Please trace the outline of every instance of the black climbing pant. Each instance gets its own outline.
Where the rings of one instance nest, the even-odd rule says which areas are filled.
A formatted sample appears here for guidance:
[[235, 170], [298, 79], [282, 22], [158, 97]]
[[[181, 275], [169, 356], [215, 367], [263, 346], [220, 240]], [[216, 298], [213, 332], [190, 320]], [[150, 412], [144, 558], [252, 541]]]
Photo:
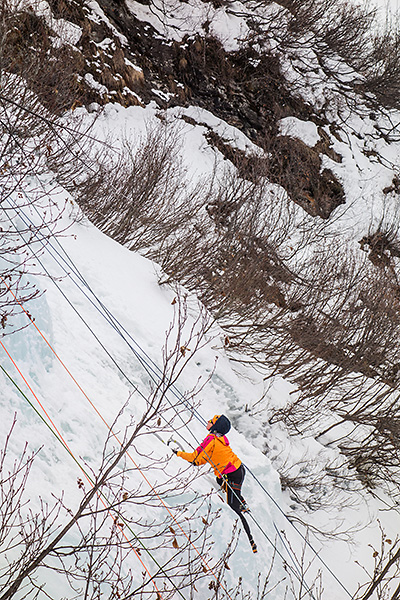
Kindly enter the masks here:
[[245, 502], [241, 494], [241, 489], [245, 474], [245, 469], [242, 464], [239, 468], [221, 478], [217, 478], [217, 482], [226, 491], [228, 504], [241, 520], [244, 529], [251, 543], [253, 540], [249, 526], [243, 514], [242, 509]]

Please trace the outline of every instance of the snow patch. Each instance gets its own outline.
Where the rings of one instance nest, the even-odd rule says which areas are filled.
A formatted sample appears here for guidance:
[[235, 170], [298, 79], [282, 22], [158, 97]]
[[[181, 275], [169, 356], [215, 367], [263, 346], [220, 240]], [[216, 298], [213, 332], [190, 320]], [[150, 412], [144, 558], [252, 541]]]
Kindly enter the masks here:
[[301, 140], [310, 147], [313, 147], [320, 139], [317, 127], [314, 122], [307, 121], [303, 121], [295, 117], [288, 117], [281, 119], [279, 123], [281, 135], [294, 137]]

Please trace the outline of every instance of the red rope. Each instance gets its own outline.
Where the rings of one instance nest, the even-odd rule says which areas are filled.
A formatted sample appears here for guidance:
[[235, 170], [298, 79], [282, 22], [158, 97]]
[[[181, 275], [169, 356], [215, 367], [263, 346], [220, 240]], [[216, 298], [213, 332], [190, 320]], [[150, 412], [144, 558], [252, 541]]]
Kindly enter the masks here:
[[[13, 296], [37, 331], [57, 359], [77, 386], [92, 407], [115, 439], [122, 447], [122, 443], [112, 429], [100, 412], [80, 385], [62, 360], [36, 324], [34, 320], [15, 295], [11, 288], [7, 284], [0, 276], [0, 278]], [[187, 534], [174, 516], [170, 509], [156, 491], [146, 476], [142, 471], [131, 455], [127, 451], [127, 455], [161, 503], [186, 538], [201, 560], [231, 600], [232, 599], [228, 592], [218, 580], [218, 577], [199, 551], [194, 545]]]
[[[52, 419], [51, 418], [41, 402], [16, 363], [0, 339], [0, 344], [3, 349], [26, 385], [56, 432], [63, 444], [80, 468], [83, 474], [91, 486], [94, 487], [93, 483], [79, 462], [76, 458]], [[109, 510], [107, 511], [113, 521], [119, 528], [122, 534], [133, 550], [151, 580], [152, 576], [139, 554], [129, 540], [115, 516]], [[98, 498], [103, 505], [107, 510], [107, 506], [100, 494], [97, 492]], [[161, 599], [161, 595], [154, 581], [152, 582]]]

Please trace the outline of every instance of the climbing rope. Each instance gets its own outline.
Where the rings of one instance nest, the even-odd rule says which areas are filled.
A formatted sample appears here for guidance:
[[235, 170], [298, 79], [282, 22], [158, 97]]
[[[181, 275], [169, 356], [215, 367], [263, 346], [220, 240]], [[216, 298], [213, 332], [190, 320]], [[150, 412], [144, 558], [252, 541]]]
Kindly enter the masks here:
[[[76, 458], [46, 410], [36, 394], [2, 341], [0, 339], [0, 345], [3, 349], [20, 376], [49, 421], [44, 418], [11, 376], [1, 364], [0, 368], [26, 401], [48, 428], [52, 434], [67, 452], [77, 465], [92, 488], [95, 486], [95, 483], [77, 458]], [[108, 511], [108, 513], [119, 528], [123, 536], [129, 544], [148, 575], [154, 586], [158, 594], [161, 596], [157, 586], [153, 580], [152, 576], [137, 550], [130, 542], [118, 521], [109, 509], [102, 493], [100, 490], [97, 494], [100, 501]], [[140, 539], [133, 531], [122, 515], [118, 514], [118, 518], [124, 523], [135, 538], [156, 564], [163, 573], [163, 569], [154, 557], [148, 550]]]
[[[104, 317], [109, 323], [122, 337], [150, 376], [154, 380], [160, 377], [161, 371], [158, 367], [120, 323], [110, 312], [99, 299], [82, 276], [57, 239], [55, 238], [59, 246], [67, 257], [69, 262], [68, 267], [73, 269], [75, 275], [90, 292], [97, 301], [99, 306], [97, 306], [87, 294], [65, 269], [64, 270], [74, 283], [92, 304]], [[268, 496], [271, 499], [298, 534], [304, 539], [308, 546], [350, 597], [352, 596], [311, 545], [307, 539], [301, 532], [292, 522], [269, 493], [262, 485], [251, 470], [246, 465], [246, 468]], [[186, 400], [174, 385], [171, 392], [181, 401], [183, 401], [190, 412], [204, 425], [206, 421]], [[59, 260], [66, 262], [50, 242], [43, 235], [42, 245], [52, 256], [55, 261], [63, 268]], [[120, 367], [97, 337], [93, 331], [91, 330], [97, 340], [116, 366], [122, 372]], [[126, 338], [122, 331], [126, 334], [140, 351], [142, 356], [138, 352]], [[252, 515], [252, 519], [267, 538], [270, 543], [272, 543]], [[48, 248], [49, 243], [52, 250], [57, 254], [60, 260], [56, 259], [54, 255]], [[15, 210], [27, 217], [18, 207], [14, 206]], [[184, 439], [181, 433], [175, 430], [178, 436]], [[60, 288], [61, 292], [70, 304], [72, 305]], [[128, 377], [123, 373], [131, 385], [133, 386]], [[198, 443], [192, 431], [189, 430], [191, 434]], [[291, 552], [286, 547], [286, 549], [291, 557]], [[34, 252], [34, 256], [39, 260], [37, 255]], [[44, 268], [43, 262], [39, 264]], [[38, 236], [37, 231], [33, 235]], [[78, 314], [78, 310], [74, 309]]]
[[[44, 335], [39, 328], [30, 314], [26, 310], [23, 305], [18, 299], [12, 290], [0, 275], [0, 279], [5, 286], [19, 305], [43, 340], [63, 367], [99, 417], [117, 443], [122, 447], [122, 442], [114, 432], [101, 413], [80, 385]], [[223, 589], [230, 599], [231, 597], [228, 592], [220, 581], [217, 575], [207, 561], [193, 543], [188, 535], [159, 494], [156, 491], [143, 471], [139, 466], [129, 451], [127, 451], [126, 455], [141, 475], [169, 515], [175, 524], [180, 530], [203, 563], [205, 567], [215, 579], [219, 582], [219, 586]], [[4, 345], [0, 342], [3, 348], [5, 349]]]
[[[295, 576], [302, 584], [309, 593], [311, 598], [314, 598], [312, 592], [302, 580], [301, 572], [292, 553], [290, 551], [286, 545], [286, 550], [294, 566], [295, 571], [290, 565], [287, 565], [287, 561], [275, 544], [257, 521], [251, 516], [252, 520], [254, 521], [259, 529], [285, 565], [292, 571]], [[66, 366], [49, 343], [34, 321], [29, 313], [25, 309], [21, 303], [19, 303], [21, 307], [33, 325], [37, 330], [39, 334], [55, 355], [67, 372], [73, 379], [80, 390], [84, 395], [106, 426], [109, 427], [102, 416], [93, 404], [90, 399], [75, 379]], [[17, 298], [4, 280], [3, 279], [3, 284], [7, 286], [14, 299], [18, 302]], [[172, 518], [174, 519], [172, 514], [160, 497], [160, 501], [162, 502]], [[206, 563], [207, 567], [217, 580], [216, 576], [212, 571], [208, 564]], [[145, 479], [150, 486], [152, 485], [144, 475]], [[180, 437], [182, 437], [180, 433], [174, 430]], [[39, 264], [44, 268], [43, 262]], [[235, 490], [231, 491], [236, 495]], [[39, 260], [37, 255], [35, 259]], [[211, 464], [214, 462], [210, 459]], [[128, 456], [132, 459], [128, 452]], [[196, 552], [199, 553], [195, 547]], [[134, 463], [137, 468], [136, 462]], [[182, 530], [185, 535], [187, 534]], [[225, 590], [228, 595], [230, 594]], [[58, 288], [58, 284], [55, 282]], [[221, 583], [219, 585], [223, 587]], [[62, 292], [64, 296], [66, 295]]]

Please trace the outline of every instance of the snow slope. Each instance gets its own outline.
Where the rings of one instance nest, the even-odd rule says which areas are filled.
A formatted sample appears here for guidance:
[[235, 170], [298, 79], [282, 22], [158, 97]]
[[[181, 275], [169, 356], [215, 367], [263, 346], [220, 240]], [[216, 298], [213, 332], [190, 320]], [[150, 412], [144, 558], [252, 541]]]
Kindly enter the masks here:
[[[84, 219], [65, 191], [58, 189], [57, 195], [52, 190], [52, 199], [62, 207], [66, 200], [71, 209], [59, 223], [60, 231], [68, 230], [43, 248], [40, 237], [33, 246], [34, 281], [44, 293], [28, 306], [38, 330], [32, 324], [12, 336], [3, 338], [1, 364], [39, 411], [35, 412], [4, 372], [0, 373], [2, 389], [0, 431], [4, 440], [16, 414], [17, 422], [10, 441], [8, 460], [11, 465], [27, 443], [29, 451], [38, 451], [26, 489], [33, 507], [63, 493], [65, 505], [74, 510], [83, 496], [76, 483], [82, 472], [45, 424], [54, 423], [74, 455], [96, 472], [109, 431], [102, 420], [111, 423], [124, 408], [118, 422], [119, 430], [140, 416], [163, 360], [162, 349], [176, 310], [177, 290], [159, 285], [159, 267], [108, 238]], [[260, 375], [247, 367], [233, 368], [223, 351], [223, 334], [215, 325], [206, 336], [206, 343], [186, 366], [176, 385], [177, 395], [191, 389], [198, 381], [204, 384], [199, 396], [200, 405], [197, 412], [181, 406], [185, 419], [192, 418], [180, 441], [188, 450], [201, 442], [205, 433], [204, 422], [215, 413], [227, 413], [234, 426], [228, 437], [234, 449], [249, 468], [243, 490], [252, 510], [251, 526], [260, 552], [253, 557], [243, 534], [225, 577], [229, 588], [242, 577], [245, 591], [256, 599], [258, 573], [267, 577], [276, 542], [277, 553], [270, 587], [283, 578], [283, 582], [267, 596], [273, 600], [281, 600], [288, 576], [283, 564], [287, 561], [292, 579], [303, 557], [308, 585], [322, 573], [323, 600], [338, 600], [352, 595], [367, 576], [357, 561], [371, 573], [374, 565], [371, 546], [380, 544], [378, 517], [393, 538], [400, 527], [399, 514], [385, 511], [371, 498], [360, 496], [355, 506], [342, 511], [334, 509], [306, 515], [316, 528], [350, 531], [352, 544], [310, 536], [309, 542], [318, 552], [318, 558], [304, 540], [305, 530], [298, 524], [295, 529], [284, 516], [299, 510], [288, 495], [281, 491], [279, 477], [270, 460], [282, 465], [286, 459], [300, 464], [305, 453], [312, 454], [317, 464], [326, 450], [314, 441], [288, 438], [279, 424], [271, 428], [262, 418], [255, 422], [243, 408], [256, 403], [265, 391], [271, 405], [285, 405], [293, 391], [287, 382], [277, 379], [267, 391]], [[340, 164], [326, 158], [324, 165], [332, 169], [344, 185], [348, 203], [337, 211], [334, 225], [356, 245], [374, 221], [379, 222], [384, 214], [396, 211], [396, 198], [381, 191], [391, 183], [395, 166], [399, 164], [400, 146], [376, 136], [375, 122], [368, 114], [363, 118], [351, 114], [344, 108], [339, 125], [345, 124], [346, 139], [331, 138], [333, 149], [344, 158]], [[200, 125], [181, 123], [182, 158], [191, 177], [205, 176], [213, 170], [218, 152], [206, 143], [204, 123], [238, 148], [254, 152], [254, 146], [242, 133], [203, 110], [193, 107], [165, 111], [163, 115], [179, 121], [184, 114]], [[137, 140], [157, 118], [158, 108], [152, 104], [145, 108], [108, 105], [94, 126], [100, 140], [111, 131], [117, 141], [124, 133]], [[159, 439], [150, 432], [142, 438], [142, 454], [132, 450], [137, 463], [146, 466], [146, 453], [169, 459], [166, 471], [148, 474], [149, 482], [174, 480], [186, 465], [173, 456]], [[212, 523], [213, 557], [221, 557], [230, 538], [234, 516], [215, 492], [211, 500], [213, 508], [221, 510], [221, 516]], [[213, 10], [212, 23], [230, 50], [236, 48], [246, 29], [244, 21], [221, 10]], [[320, 140], [315, 124], [291, 118], [281, 121], [282, 131], [312, 146]], [[184, 3], [166, 24], [144, 7], [130, 0], [131, 9], [146, 11], [142, 18], [152, 19], [162, 33], [175, 37], [179, 22], [186, 20], [188, 8]], [[196, 493], [212, 489], [212, 480], [203, 466], [182, 499], [196, 506]], [[52, 598], [68, 597], [56, 575], [45, 581], [46, 591]], [[16, 227], [40, 219], [36, 211], [24, 209], [13, 221]], [[196, 321], [200, 308], [191, 295], [186, 333]], [[142, 508], [144, 519], [165, 515], [165, 508], [161, 505]], [[201, 3], [196, 3], [189, 29], [193, 32], [203, 19]], [[303, 91], [321, 100], [326, 90], [319, 86]], [[117, 331], [104, 317], [104, 304], [117, 321]], [[142, 568], [138, 561], [128, 565], [140, 581]], [[209, 580], [205, 580], [196, 597], [207, 598]], [[13, 323], [27, 324], [27, 316], [21, 313]], [[36, 184], [21, 190], [30, 199]], [[120, 336], [123, 327], [129, 345]], [[333, 121], [339, 115], [332, 110]], [[268, 443], [268, 457], [263, 451]]]
[[[158, 284], [159, 267], [108, 238], [81, 216], [66, 192], [60, 189], [52, 199], [72, 207], [59, 223], [59, 229], [68, 231], [42, 248], [40, 235], [34, 244], [35, 282], [44, 294], [30, 304], [29, 309], [40, 332], [32, 325], [2, 341], [14, 364], [2, 349], [1, 363], [33, 403], [46, 422], [52, 421], [74, 454], [96, 472], [108, 432], [102, 418], [111, 423], [123, 407], [128, 403], [118, 422], [118, 430], [128, 424], [131, 417], [138, 419], [144, 407], [143, 396], [149, 394], [155, 369], [162, 366], [162, 351], [167, 331], [174, 319], [176, 290]], [[298, 525], [294, 528], [284, 515], [296, 509], [289, 497], [281, 492], [279, 478], [268, 457], [261, 451], [269, 439], [269, 453], [276, 460], [288, 454], [293, 463], [311, 449], [317, 460], [323, 448], [312, 440], [300, 442], [288, 438], [280, 427], [252, 421], [243, 408], [258, 401], [264, 391], [262, 378], [250, 369], [232, 367], [223, 350], [223, 333], [214, 326], [205, 338], [207, 342], [186, 366], [177, 383], [177, 394], [190, 389], [199, 381], [204, 385], [199, 397], [200, 405], [183, 434], [182, 445], [196, 447], [205, 435], [204, 422], [214, 414], [226, 413], [236, 427], [228, 434], [232, 446], [250, 469], [244, 485], [244, 494], [252, 509], [251, 527], [260, 551], [254, 557], [243, 534], [226, 575], [228, 586], [234, 586], [241, 577], [245, 588], [255, 599], [258, 574], [267, 575], [276, 542], [277, 551], [271, 584], [284, 580], [269, 596], [273, 600], [280, 600], [288, 578], [283, 565], [287, 560], [291, 577], [295, 580], [301, 558], [308, 567], [304, 580], [310, 584], [321, 570], [325, 600], [337, 600], [352, 594], [366, 577], [356, 560], [370, 569], [372, 564], [370, 542], [379, 543], [378, 508], [372, 501], [363, 501], [339, 514], [334, 510], [307, 516], [315, 526], [357, 530], [352, 533], [353, 546], [337, 541], [322, 541], [311, 535], [308, 543], [320, 554], [318, 558], [304, 540], [305, 531]], [[76, 483], [81, 474], [76, 464], [3, 372], [0, 424], [2, 439], [8, 434], [15, 413], [18, 421], [10, 443], [10, 462], [21, 452], [26, 442], [30, 451], [39, 451], [26, 489], [32, 504], [38, 505], [40, 497], [48, 500], [63, 493], [65, 505], [74, 510], [82, 495]], [[116, 106], [107, 109], [96, 125], [99, 138], [111, 129], [115, 134], [127, 130], [135, 137], [155, 118], [157, 107], [123, 109]], [[187, 126], [183, 133], [183, 156], [191, 156], [192, 171], [211, 169], [215, 161], [210, 148], [206, 147], [202, 126]], [[222, 508], [221, 517], [212, 524], [213, 556], [221, 556], [230, 538], [234, 516], [214, 492], [211, 503], [215, 509]], [[166, 473], [149, 473], [148, 478], [173, 478], [185, 467], [150, 431], [143, 439], [141, 450], [169, 458]], [[291, 386], [278, 378], [268, 392], [271, 405], [284, 404], [289, 397]], [[212, 478], [204, 475], [192, 483], [183, 500], [195, 503], [196, 492], [212, 490]], [[315, 131], [309, 125], [293, 122], [285, 123], [310, 143], [315, 142]], [[39, 220], [39, 214], [24, 208], [14, 220], [15, 227]], [[56, 577], [46, 581], [46, 591], [53, 597], [68, 597]], [[194, 297], [188, 297], [189, 319], [186, 330], [195, 322], [200, 309]], [[389, 531], [399, 527], [398, 514], [380, 515]], [[104, 309], [99, 300], [112, 314], [118, 323], [117, 332], [104, 317]], [[166, 508], [141, 508], [148, 519]], [[231, 128], [229, 136], [243, 146], [243, 135]], [[140, 578], [141, 564], [128, 565]], [[138, 464], [146, 464], [146, 458], [134, 452]], [[206, 598], [207, 580], [197, 597]], [[36, 186], [22, 190], [28, 199]], [[120, 334], [122, 328], [129, 337], [129, 347]], [[22, 313], [16, 318], [25, 325], [28, 318]], [[221, 127], [221, 123], [207, 117], [212, 126]], [[187, 419], [192, 411], [180, 407]], [[208, 472], [203, 466], [198, 474]], [[77, 271], [89, 287], [84, 286]]]
[[[165, 340], [165, 333], [173, 319], [175, 291], [160, 287], [157, 282], [157, 266], [122, 247], [102, 234], [86, 221], [71, 223], [66, 237], [56, 243], [54, 239], [38, 260], [53, 278], [61, 278], [55, 286], [47, 276], [37, 275], [35, 281], [44, 294], [30, 305], [30, 311], [43, 338], [33, 325], [4, 340], [4, 346], [20, 371], [3, 354], [1, 364], [31, 399], [45, 420], [55, 425], [74, 455], [83, 459], [94, 471], [98, 468], [102, 450], [108, 432], [94, 407], [110, 424], [128, 400], [131, 388], [72, 307], [76, 309], [129, 377], [146, 394], [149, 390], [149, 373], [140, 366], [131, 351], [84, 295], [81, 284], [77, 287], [61, 259], [67, 255], [99, 298], [119, 322], [140, 345], [140, 353], [147, 356], [158, 365], [162, 364], [161, 350]], [[39, 496], [49, 500], [52, 494], [60, 495], [63, 491], [65, 505], [73, 509], [81, 498], [76, 482], [81, 473], [76, 465], [4, 374], [2, 374], [1, 419], [1, 436], [5, 438], [16, 412], [17, 424], [11, 442], [11, 460], [20, 453], [26, 441], [30, 450], [38, 453], [26, 491], [36, 506]], [[219, 361], [210, 381], [202, 392], [201, 416], [206, 420], [216, 412], [234, 413], [234, 406], [257, 396], [262, 385], [251, 372], [249, 381], [234, 373], [222, 351], [217, 337], [211, 337], [206, 347], [200, 350], [179, 379], [178, 390], [189, 389], [200, 377], [204, 380], [213, 369], [216, 357]], [[251, 589], [273, 551], [261, 532], [255, 532], [260, 551], [256, 558], [252, 556], [246, 540], [242, 539], [239, 549], [231, 564], [232, 578], [243, 577]], [[234, 430], [229, 437], [234, 448], [273, 496], [279, 497], [279, 479], [268, 459]], [[285, 528], [284, 519], [274, 506], [265, 502], [265, 495], [256, 483], [248, 476], [246, 490], [256, 518], [272, 539], [276, 536], [272, 521]], [[224, 507], [222, 516], [212, 527], [216, 554], [221, 553], [228, 542], [233, 520], [230, 510]], [[134, 393], [121, 419], [138, 418], [143, 407], [142, 398]], [[171, 453], [155, 436], [149, 434], [140, 446], [164, 456]], [[185, 435], [195, 445], [204, 437], [204, 426], [194, 419]], [[58, 588], [59, 582], [48, 581], [46, 591], [53, 597], [65, 595]], [[172, 455], [169, 466], [171, 477], [184, 465]], [[202, 479], [188, 495], [188, 501], [192, 501], [197, 485], [200, 490], [211, 487], [208, 479]], [[36, 215], [23, 212], [21, 219], [34, 219]], [[192, 302], [191, 319], [195, 319], [196, 304]], [[20, 378], [24, 375], [35, 397]], [[213, 501], [218, 508], [221, 504], [218, 496]], [[26, 315], [20, 314], [21, 325], [27, 319]], [[143, 463], [143, 458], [136, 456], [136, 460]], [[59, 360], [68, 368], [68, 374]], [[130, 565], [134, 571], [139, 565]]]

